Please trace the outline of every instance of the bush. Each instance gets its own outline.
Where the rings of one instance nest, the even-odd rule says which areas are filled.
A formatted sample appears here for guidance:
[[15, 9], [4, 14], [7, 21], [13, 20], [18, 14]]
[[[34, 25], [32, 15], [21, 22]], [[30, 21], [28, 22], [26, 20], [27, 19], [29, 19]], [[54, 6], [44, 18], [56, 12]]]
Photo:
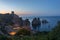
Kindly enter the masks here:
[[30, 31], [29, 31], [25, 29], [21, 29], [15, 34], [19, 36], [20, 35], [30, 35]]
[[60, 40], [60, 22], [49, 34], [49, 36], [50, 40]]
[[0, 40], [7, 40], [7, 37], [3, 35], [0, 35]]

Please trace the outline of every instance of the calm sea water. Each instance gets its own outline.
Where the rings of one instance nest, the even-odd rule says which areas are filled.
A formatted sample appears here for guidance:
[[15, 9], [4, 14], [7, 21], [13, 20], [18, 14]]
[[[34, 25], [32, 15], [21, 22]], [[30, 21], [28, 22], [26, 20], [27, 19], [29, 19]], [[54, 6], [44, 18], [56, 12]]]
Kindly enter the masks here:
[[[39, 31], [49, 31], [53, 29], [51, 28], [54, 28], [57, 24], [58, 21], [60, 21], [60, 16], [43, 16], [39, 17], [41, 21], [44, 19], [45, 19], [50, 23], [44, 24], [41, 23], [41, 26], [39, 27]], [[35, 16], [31, 17], [22, 17], [25, 21], [25, 19], [29, 19], [30, 22], [32, 22], [32, 21], [34, 17]], [[33, 30], [32, 26], [31, 27]], [[36, 30], [37, 30], [37, 29], [36, 28]]]

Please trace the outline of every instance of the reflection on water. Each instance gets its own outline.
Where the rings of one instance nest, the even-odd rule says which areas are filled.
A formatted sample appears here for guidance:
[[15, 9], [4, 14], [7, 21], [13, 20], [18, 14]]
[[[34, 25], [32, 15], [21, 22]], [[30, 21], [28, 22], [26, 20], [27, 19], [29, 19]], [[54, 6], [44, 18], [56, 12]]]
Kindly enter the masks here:
[[[41, 23], [41, 26], [39, 27], [40, 30], [39, 31], [48, 31], [50, 30], [53, 28], [57, 25], [57, 21], [59, 21], [60, 20], [60, 16], [39, 17], [42, 22], [43, 19], [46, 19], [48, 22], [47, 24], [43, 24]], [[23, 17], [23, 19], [25, 19], [28, 18], [30, 20], [30, 22], [32, 22], [32, 21], [34, 17]], [[32, 23], [31, 23], [32, 24]], [[31, 25], [32, 26], [32, 25]], [[37, 30], [37, 29], [36, 30]]]

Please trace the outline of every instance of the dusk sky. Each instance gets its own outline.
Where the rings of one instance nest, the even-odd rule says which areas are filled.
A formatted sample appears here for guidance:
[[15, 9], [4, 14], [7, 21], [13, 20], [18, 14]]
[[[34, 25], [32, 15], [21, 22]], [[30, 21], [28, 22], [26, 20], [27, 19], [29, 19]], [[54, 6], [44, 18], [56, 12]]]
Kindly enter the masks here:
[[60, 0], [0, 0], [0, 13], [5, 13], [13, 11], [16, 11], [14, 12], [18, 15], [33, 15], [37, 16], [35, 15], [42, 16], [60, 16]]

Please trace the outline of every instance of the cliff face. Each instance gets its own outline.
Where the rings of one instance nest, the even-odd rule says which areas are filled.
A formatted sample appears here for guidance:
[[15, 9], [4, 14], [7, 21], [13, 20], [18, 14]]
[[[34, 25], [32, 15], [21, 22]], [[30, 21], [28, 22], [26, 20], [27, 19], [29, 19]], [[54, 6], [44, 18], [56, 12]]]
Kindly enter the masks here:
[[15, 14], [11, 13], [12, 14], [8, 13], [5, 13], [7, 14], [0, 14], [0, 21], [3, 22], [8, 23], [12, 22], [13, 24], [17, 23], [15, 24], [19, 24], [19, 16]]
[[[30, 25], [30, 21], [28, 19], [24, 20], [21, 19], [23, 18], [21, 18], [17, 15], [13, 13], [15, 12], [10, 12], [12, 13], [0, 14], [0, 21], [1, 31], [4, 31], [0, 33], [4, 34], [3, 33], [9, 34], [11, 32], [17, 32], [20, 28], [23, 29], [23, 28], [29, 30], [31, 30]], [[3, 27], [3, 28], [2, 29], [2, 27]], [[5, 33], [5, 31], [6, 31], [6, 32]]]
[[[0, 26], [2, 29], [1, 30], [3, 29], [7, 31], [8, 34], [10, 32], [15, 30], [12, 29], [15, 27], [19, 27], [20, 24], [19, 23], [20, 20], [18, 15], [14, 14], [14, 12], [10, 13], [12, 14], [8, 13], [4, 14], [0, 14]], [[3, 26], [5, 28], [2, 28]], [[1, 33], [3, 34], [2, 31]]]

